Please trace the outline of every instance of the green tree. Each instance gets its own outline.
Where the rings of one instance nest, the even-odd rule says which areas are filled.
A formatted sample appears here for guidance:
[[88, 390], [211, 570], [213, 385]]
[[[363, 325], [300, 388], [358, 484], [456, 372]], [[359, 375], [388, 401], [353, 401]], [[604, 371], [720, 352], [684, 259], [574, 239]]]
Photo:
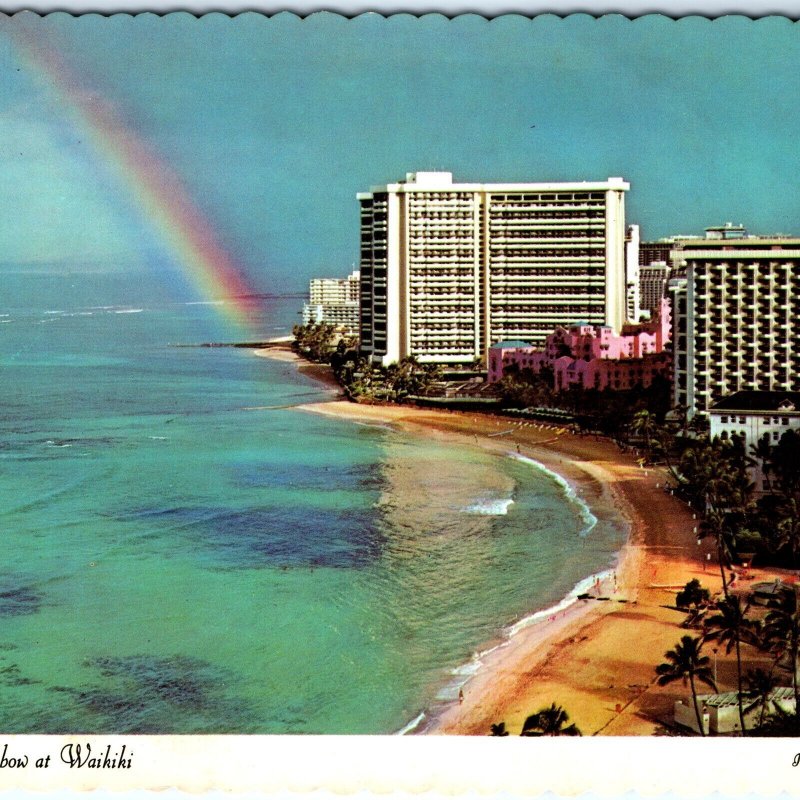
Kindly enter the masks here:
[[653, 439], [656, 435], [658, 430], [658, 426], [654, 415], [646, 409], [642, 409], [634, 414], [631, 426], [631, 432], [637, 436], [645, 438], [645, 447], [648, 457], [652, 455], [653, 449]]
[[327, 323], [317, 323], [319, 324], [300, 325], [294, 326], [293, 333], [297, 350], [304, 356], [313, 361], [323, 363], [329, 363], [332, 355], [336, 348], [337, 333], [334, 325]]
[[773, 449], [771, 459], [772, 468], [784, 493], [789, 496], [797, 495], [800, 491], [800, 432], [793, 430], [787, 430]]
[[699, 580], [695, 578], [689, 581], [676, 595], [676, 607], [683, 609], [689, 609], [692, 605], [696, 607], [708, 602], [710, 598], [709, 591], [701, 585]]
[[760, 707], [759, 721], [756, 726], [757, 729], [763, 727], [765, 715], [768, 705], [770, 695], [778, 683], [772, 671], [768, 672], [760, 668], [748, 671], [744, 679], [745, 689], [745, 695], [748, 701], [747, 712]]
[[569, 715], [562, 707], [552, 703], [550, 707], [546, 707], [527, 717], [522, 727], [521, 736], [580, 736], [581, 732], [574, 723], [569, 725]]
[[737, 668], [737, 701], [742, 735], [746, 735], [743, 701], [743, 682], [741, 652], [741, 641], [754, 642], [754, 623], [747, 617], [748, 605], [742, 602], [741, 597], [731, 596], [717, 603], [717, 613], [705, 620], [705, 627], [704, 640], [717, 642], [725, 647], [726, 654], [730, 654], [731, 650], [735, 649]]
[[676, 607], [687, 610], [688, 614], [681, 627], [697, 627], [704, 616], [710, 599], [709, 591], [702, 587], [698, 579], [692, 579], [676, 595]]
[[774, 532], [773, 542], [776, 549], [786, 548], [791, 554], [793, 568], [797, 570], [800, 556], [800, 503], [797, 497], [787, 497], [779, 510], [781, 515]]
[[781, 585], [774, 596], [768, 602], [768, 613], [764, 621], [764, 638], [765, 642], [774, 655], [777, 664], [783, 658], [787, 658], [792, 678], [792, 683], [795, 699], [795, 708], [800, 710], [800, 686], [798, 686], [798, 655], [800, 651], [800, 604], [798, 600], [798, 586]]
[[716, 692], [717, 690], [709, 664], [710, 658], [701, 654], [702, 642], [700, 638], [693, 638], [687, 635], [670, 650], [665, 653], [666, 661], [656, 667], [657, 681], [658, 685], [665, 686], [677, 680], [681, 680], [685, 686], [688, 682], [691, 688], [692, 698], [700, 735], [705, 736], [704, 726], [697, 699], [696, 683], [700, 682], [709, 686]]
[[769, 433], [765, 433], [755, 444], [751, 445], [751, 453], [753, 458], [760, 463], [765, 483], [765, 488], [768, 492], [771, 488], [769, 477], [772, 467], [771, 461], [772, 455], [772, 447]]

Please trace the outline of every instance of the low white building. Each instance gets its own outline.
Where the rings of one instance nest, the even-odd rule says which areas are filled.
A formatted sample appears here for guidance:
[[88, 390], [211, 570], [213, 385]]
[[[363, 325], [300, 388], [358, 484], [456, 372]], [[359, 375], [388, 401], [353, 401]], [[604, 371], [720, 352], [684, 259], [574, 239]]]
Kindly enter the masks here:
[[[702, 720], [705, 734], [723, 734], [736, 732], [741, 729], [737, 695], [736, 691], [717, 694], [698, 695], [697, 702]], [[775, 713], [779, 709], [787, 713], [794, 713], [795, 703], [794, 692], [791, 687], [779, 687], [772, 690], [766, 702], [764, 717]], [[675, 723], [699, 733], [698, 723], [693, 701], [691, 697], [684, 700], [676, 701], [674, 708], [674, 719]], [[753, 707], [751, 699], [744, 702], [744, 708], [751, 706], [750, 710], [745, 712], [745, 725], [749, 728], [756, 725], [762, 716], [762, 707], [759, 702]]]
[[[709, 409], [710, 433], [711, 437], [730, 438], [735, 435], [744, 437], [746, 454], [752, 456], [752, 449], [764, 435], [768, 436], [770, 445], [776, 446], [784, 433], [789, 430], [800, 430], [800, 392], [766, 391], [740, 391], [723, 398]], [[764, 491], [763, 463], [757, 458], [751, 470], [751, 475], [758, 491]]]

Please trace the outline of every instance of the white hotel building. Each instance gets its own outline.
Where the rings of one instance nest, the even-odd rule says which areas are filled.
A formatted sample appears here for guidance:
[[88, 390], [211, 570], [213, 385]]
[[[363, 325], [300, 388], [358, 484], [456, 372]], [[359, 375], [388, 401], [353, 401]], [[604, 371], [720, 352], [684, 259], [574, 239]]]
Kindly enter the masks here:
[[361, 351], [378, 363], [388, 364], [410, 355], [429, 363], [467, 363], [486, 356], [489, 346], [501, 340], [515, 339], [541, 345], [554, 328], [579, 322], [610, 326], [618, 333], [626, 317], [625, 218], [624, 196], [630, 185], [618, 177], [601, 182], [505, 184], [454, 183], [448, 172], [421, 172], [408, 174], [405, 181], [378, 187], [357, 196], [361, 204]]
[[344, 279], [326, 278], [312, 279], [309, 284], [309, 302], [304, 304], [302, 315], [304, 324], [328, 323], [347, 333], [357, 333], [359, 326], [359, 295], [360, 277], [357, 269]]
[[688, 406], [690, 413], [707, 413], [711, 406], [730, 394], [744, 390], [800, 392], [800, 239], [751, 237], [746, 239], [691, 240], [677, 243], [674, 255], [685, 275], [685, 282], [673, 281], [673, 323], [675, 327], [674, 404]]
[[[709, 409], [710, 433], [712, 439], [718, 437], [726, 439], [738, 436], [743, 438], [747, 455], [752, 456], [752, 448], [766, 435], [770, 445], [774, 447], [779, 443], [783, 434], [790, 430], [800, 432], [800, 392], [760, 391], [741, 391], [728, 396]], [[763, 462], [756, 458], [749, 471], [758, 491], [765, 491]]]

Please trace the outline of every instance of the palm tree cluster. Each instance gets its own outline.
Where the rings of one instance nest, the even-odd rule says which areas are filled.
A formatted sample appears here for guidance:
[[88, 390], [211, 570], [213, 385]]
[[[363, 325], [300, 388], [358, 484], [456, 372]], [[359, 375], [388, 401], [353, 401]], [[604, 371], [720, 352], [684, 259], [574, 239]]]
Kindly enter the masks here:
[[297, 325], [293, 327], [294, 345], [299, 353], [310, 360], [319, 363], [329, 363], [332, 355], [336, 349], [337, 343], [340, 339], [335, 325], [327, 323], [317, 323], [319, 324]]
[[[665, 661], [656, 667], [657, 683], [662, 686], [678, 680], [690, 686], [699, 731], [705, 735], [698, 699], [698, 685], [703, 684], [717, 691], [716, 677], [710, 667], [710, 658], [702, 652], [707, 644], [721, 646], [728, 655], [735, 651], [737, 684], [736, 692], [740, 729], [743, 735], [748, 733], [747, 716], [756, 709], [761, 709], [758, 718], [748, 731], [755, 735], [797, 735], [800, 731], [800, 687], [797, 682], [800, 665], [800, 587], [782, 584], [777, 586], [773, 597], [768, 601], [766, 614], [755, 618], [751, 599], [729, 593], [711, 605], [709, 613], [703, 621], [700, 636], [685, 635], [665, 656]], [[793, 688], [796, 712], [790, 713], [770, 703], [770, 694], [787, 671]], [[770, 670], [758, 669], [743, 673], [742, 648], [744, 644], [752, 646], [769, 658]], [[692, 587], [695, 599], [699, 596], [698, 587]]]
[[596, 390], [573, 386], [557, 392], [554, 385], [554, 373], [552, 368], [543, 367], [538, 373], [529, 368], [520, 369], [518, 365], [509, 365], [497, 385], [499, 395], [505, 408], [521, 408], [541, 406], [560, 409], [572, 413], [580, 430], [599, 433], [627, 445], [633, 432], [631, 425], [636, 414], [645, 409], [652, 413], [654, 422], [662, 420], [669, 409], [670, 385], [666, 379], [656, 378], [649, 387], [638, 386], [628, 390]]
[[437, 365], [427, 364], [421, 365], [414, 356], [403, 358], [397, 363], [384, 367], [375, 365], [366, 359], [355, 357], [355, 354], [343, 354], [341, 362], [334, 365], [334, 372], [349, 399], [359, 402], [402, 402], [410, 396], [424, 396], [434, 384], [442, 379], [442, 369]]
[[[561, 707], [553, 703], [548, 707], [544, 707], [535, 713], [527, 717], [522, 727], [520, 735], [525, 737], [542, 736], [582, 736], [581, 732], [574, 723], [569, 723], [569, 714]], [[491, 725], [490, 736], [508, 736], [509, 734], [504, 722]]]
[[334, 324], [321, 323], [293, 326], [294, 348], [306, 358], [314, 362], [330, 364], [337, 379], [350, 399], [359, 402], [401, 402], [410, 395], [424, 395], [434, 383], [442, 379], [442, 369], [437, 365], [421, 365], [415, 357], [405, 357], [400, 362], [384, 367], [375, 365], [358, 354], [358, 338], [339, 335]]
[[[774, 446], [765, 436], [747, 454], [743, 437], [711, 440], [696, 416], [690, 424], [680, 409], [674, 409], [671, 423], [661, 422], [649, 410], [641, 409], [634, 414], [629, 427], [650, 460], [666, 464], [674, 492], [700, 513], [699, 538], [711, 537], [715, 544], [724, 585], [728, 582], [724, 571], [737, 558], [745, 556], [750, 560], [755, 556], [775, 564], [800, 568], [800, 433], [789, 429]], [[766, 493], [756, 498], [749, 468], [760, 462], [764, 472]]]

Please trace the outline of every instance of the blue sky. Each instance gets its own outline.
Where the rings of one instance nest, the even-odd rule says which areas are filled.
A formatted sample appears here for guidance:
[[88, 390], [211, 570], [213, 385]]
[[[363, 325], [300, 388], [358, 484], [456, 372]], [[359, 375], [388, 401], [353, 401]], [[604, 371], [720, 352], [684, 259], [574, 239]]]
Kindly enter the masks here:
[[[353, 20], [322, 13], [303, 20], [292, 15], [176, 16], [113, 17], [53, 15], [38, 23], [86, 86], [112, 102], [133, 130], [157, 149], [182, 178], [224, 246], [243, 264], [251, 284], [261, 291], [303, 290], [311, 276], [345, 274], [358, 257], [358, 191], [420, 169], [446, 168], [465, 181], [588, 180], [620, 175], [630, 181], [627, 221], [640, 223], [645, 238], [693, 232], [726, 221], [742, 222], [756, 233], [798, 233], [800, 150], [795, 108], [800, 89], [800, 28], [786, 20], [731, 17], [719, 20], [571, 16], [460, 18], [366, 15]], [[0, 202], [7, 211], [0, 220], [0, 270], [145, 270], [172, 256], [129, 191], [62, 107], [27, 68], [4, 31], [0, 32]]]

